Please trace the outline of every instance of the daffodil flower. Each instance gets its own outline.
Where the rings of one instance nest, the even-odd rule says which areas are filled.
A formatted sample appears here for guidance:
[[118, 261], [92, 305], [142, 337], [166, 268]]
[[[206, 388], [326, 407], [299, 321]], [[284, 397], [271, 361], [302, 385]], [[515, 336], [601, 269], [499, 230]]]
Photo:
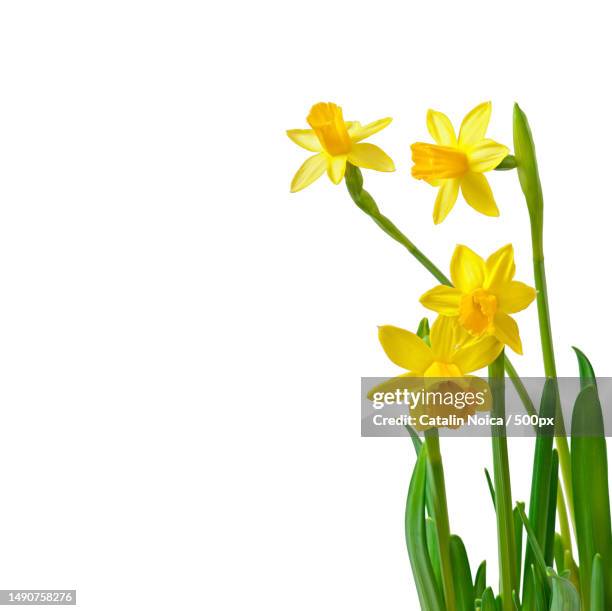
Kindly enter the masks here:
[[427, 129], [437, 144], [416, 143], [411, 146], [414, 165], [411, 172], [415, 178], [424, 180], [439, 189], [435, 203], [433, 215], [435, 225], [441, 223], [452, 209], [455, 204], [460, 188], [465, 201], [477, 211], [488, 216], [498, 216], [499, 212], [488, 182], [483, 173], [493, 170], [510, 153], [508, 148], [485, 137], [491, 114], [491, 102], [486, 102], [477, 106], [467, 114], [461, 125], [458, 138], [449, 119], [445, 114], [429, 109], [427, 116]]
[[320, 102], [311, 108], [307, 121], [312, 129], [287, 130], [288, 137], [303, 148], [316, 154], [308, 158], [298, 170], [291, 183], [291, 192], [296, 192], [310, 185], [326, 171], [333, 183], [337, 184], [341, 182], [344, 176], [347, 162], [363, 168], [387, 172], [394, 171], [395, 167], [391, 158], [378, 147], [369, 143], [361, 143], [364, 139], [380, 131], [390, 124], [392, 118], [384, 118], [363, 126], [358, 122], [346, 122], [343, 117], [342, 108], [333, 103]]
[[511, 348], [517, 353], [522, 354], [522, 345], [517, 324], [509, 314], [518, 312], [526, 308], [536, 297], [535, 289], [523, 283], [514, 280], [515, 270], [514, 254], [512, 245], [508, 244], [492, 254], [486, 261], [466, 246], [458, 245], [455, 250], [451, 262], [451, 277], [454, 287], [439, 285], [424, 294], [420, 300], [423, 305], [445, 317], [455, 319], [461, 327], [474, 337], [480, 337], [486, 334], [494, 337]]
[[[371, 400], [376, 393], [386, 393], [404, 389], [446, 390], [452, 392], [464, 392], [471, 389], [475, 391], [486, 388], [486, 382], [468, 374], [486, 366], [496, 359], [504, 346], [491, 335], [474, 342], [451, 318], [438, 316], [431, 329], [429, 344], [412, 332], [393, 326], [379, 326], [379, 341], [390, 360], [408, 372], [379, 384], [368, 392], [368, 396]], [[486, 412], [491, 404], [487, 401], [474, 409], [456, 408], [452, 405], [421, 404], [411, 412], [417, 421], [416, 428], [421, 431], [432, 427], [429, 425], [422, 426], [421, 415], [446, 417], [453, 414], [457, 417], [456, 421], [460, 424], [465, 417], [476, 410]]]
[[452, 318], [439, 315], [430, 330], [430, 345], [417, 335], [409, 331], [393, 326], [387, 325], [379, 327], [379, 340], [386, 354], [392, 362], [406, 370], [399, 378], [411, 377], [456, 378], [463, 377], [490, 364], [501, 352], [503, 345], [494, 336], [487, 336], [476, 342], [468, 340], [465, 333]]

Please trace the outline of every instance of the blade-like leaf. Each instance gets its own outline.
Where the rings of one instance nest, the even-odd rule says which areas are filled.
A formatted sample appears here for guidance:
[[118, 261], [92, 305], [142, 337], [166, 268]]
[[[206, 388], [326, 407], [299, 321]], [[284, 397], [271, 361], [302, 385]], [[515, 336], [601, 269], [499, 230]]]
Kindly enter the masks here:
[[612, 540], [608, 478], [607, 452], [601, 408], [595, 385], [588, 385], [580, 393], [575, 403], [572, 420], [572, 441], [571, 446], [572, 474], [575, 504], [576, 531], [579, 557], [579, 564], [582, 604], [584, 609], [589, 609], [593, 559], [596, 554], [600, 554], [605, 568], [604, 579], [607, 609], [612, 609], [612, 585], [610, 569], [612, 561]]
[[450, 539], [450, 547], [451, 561], [453, 568], [453, 577], [457, 611], [474, 611], [475, 601], [474, 589], [468, 557], [463, 543], [460, 537], [452, 535]]
[[419, 598], [422, 608], [428, 611], [444, 611], [443, 598], [438, 588], [428, 551], [427, 545], [425, 519], [425, 487], [427, 463], [426, 445], [422, 447], [412, 475], [407, 501], [405, 523], [406, 542]]
[[440, 592], [443, 592], [442, 577], [439, 550], [439, 543], [436, 524], [433, 518], [427, 516], [426, 521], [426, 528], [427, 546], [435, 578]]
[[481, 599], [486, 588], [487, 563], [485, 559], [480, 565], [477, 571], [474, 583], [474, 594], [476, 599]]
[[554, 560], [554, 547], [555, 531], [558, 487], [559, 479], [559, 458], [557, 450], [553, 449], [552, 459], [551, 478], [549, 499], [548, 506], [547, 527], [544, 550], [545, 559], [547, 567], [552, 567]]
[[581, 381], [581, 388], [583, 389], [589, 385], [596, 385], [596, 377], [592, 366], [589, 360], [583, 352], [579, 348], [573, 347], [578, 360], [579, 369], [579, 373]]
[[[529, 520], [539, 546], [544, 551], [548, 550], [546, 538], [550, 529], [548, 523], [550, 511], [551, 485], [553, 478], [553, 445], [554, 425], [538, 428], [534, 455], [529, 513]], [[554, 417], [559, 399], [557, 380], [551, 378], [546, 381], [542, 394], [540, 409], [540, 416], [544, 418], [550, 418]], [[533, 550], [529, 545], [525, 552], [525, 569], [524, 578], [523, 601], [525, 608], [530, 609], [534, 604], [533, 580], [529, 578], [533, 561]], [[552, 528], [554, 533], [554, 507], [556, 507], [556, 483], [555, 486], [553, 504]]]
[[496, 600], [492, 589], [489, 586], [484, 592], [482, 597], [481, 606], [482, 611], [497, 611]]

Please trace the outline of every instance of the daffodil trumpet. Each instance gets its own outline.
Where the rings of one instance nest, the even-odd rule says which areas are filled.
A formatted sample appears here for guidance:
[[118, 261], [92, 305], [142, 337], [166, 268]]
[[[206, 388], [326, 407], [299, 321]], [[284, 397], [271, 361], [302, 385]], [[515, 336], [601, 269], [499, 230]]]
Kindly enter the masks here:
[[413, 177], [425, 181], [438, 189], [433, 212], [434, 223], [439, 224], [446, 218], [455, 205], [460, 191], [465, 201], [476, 211], [488, 216], [499, 216], [499, 211], [489, 184], [484, 174], [497, 168], [509, 155], [509, 149], [505, 146], [485, 137], [490, 119], [492, 107], [491, 102], [484, 102], [473, 109], [465, 116], [457, 136], [450, 120], [444, 113], [430, 109], [427, 114], [427, 128], [435, 143], [416, 142], [411, 146], [413, 163], [412, 172]]

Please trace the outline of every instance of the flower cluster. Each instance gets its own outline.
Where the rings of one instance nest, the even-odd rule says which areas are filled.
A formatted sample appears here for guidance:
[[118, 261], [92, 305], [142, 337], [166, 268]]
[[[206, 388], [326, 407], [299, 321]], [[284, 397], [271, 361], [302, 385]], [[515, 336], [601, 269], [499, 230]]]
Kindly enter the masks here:
[[[522, 344], [517, 324], [510, 315], [526, 308], [536, 297], [535, 289], [514, 279], [515, 267], [513, 246], [508, 244], [484, 259], [465, 245], [457, 245], [450, 264], [451, 283], [438, 285], [422, 295], [421, 304], [438, 315], [427, 338], [394, 326], [379, 327], [379, 340], [388, 357], [407, 372], [374, 390], [391, 389], [405, 386], [411, 378], [460, 378], [491, 364], [506, 346], [522, 355]], [[439, 111], [429, 110], [427, 114], [427, 128], [435, 143], [416, 142], [411, 146], [413, 165], [411, 172], [414, 179], [423, 180], [437, 189], [433, 213], [434, 224], [442, 223], [454, 206], [459, 195], [475, 210], [487, 216], [499, 216], [499, 211], [485, 173], [497, 168], [509, 154], [509, 148], [486, 137], [492, 109], [490, 101], [477, 106], [464, 117], [457, 135], [449, 118]], [[310, 185], [326, 171], [332, 182], [338, 184], [346, 175], [347, 165], [387, 172], [396, 170], [393, 161], [381, 148], [363, 140], [387, 127], [392, 119], [386, 118], [366, 124], [344, 120], [342, 109], [334, 103], [318, 103], [313, 106], [307, 118], [310, 129], [288, 130], [287, 134], [296, 144], [316, 154], [307, 159], [293, 178], [290, 190], [298, 191]]]

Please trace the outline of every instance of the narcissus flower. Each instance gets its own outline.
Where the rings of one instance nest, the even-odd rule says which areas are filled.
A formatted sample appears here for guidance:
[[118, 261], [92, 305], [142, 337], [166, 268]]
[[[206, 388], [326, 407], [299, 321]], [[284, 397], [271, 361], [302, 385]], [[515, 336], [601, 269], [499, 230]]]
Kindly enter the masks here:
[[536, 297], [535, 289], [521, 282], [513, 280], [515, 273], [515, 265], [513, 247], [508, 244], [492, 254], [486, 261], [466, 246], [458, 245], [455, 250], [451, 262], [451, 277], [454, 287], [440, 285], [425, 293], [420, 300], [425, 307], [437, 312], [444, 317], [454, 320], [473, 337], [492, 336], [522, 355], [522, 346], [517, 324], [509, 314], [518, 312], [526, 308]]
[[427, 129], [437, 144], [423, 143], [419, 142], [411, 145], [413, 162], [412, 175], [418, 179], [422, 179], [439, 188], [434, 208], [433, 216], [435, 225], [441, 223], [452, 209], [458, 197], [459, 189], [467, 203], [480, 213], [490, 216], [498, 216], [499, 212], [488, 182], [483, 173], [494, 169], [510, 153], [508, 148], [485, 137], [491, 113], [491, 102], [486, 102], [479, 105], [467, 114], [461, 125], [458, 138], [449, 119], [445, 114], [429, 109], [427, 116]]
[[297, 172], [291, 183], [291, 191], [296, 192], [310, 185], [326, 171], [330, 179], [336, 184], [340, 183], [344, 176], [347, 162], [363, 168], [387, 172], [394, 171], [395, 167], [390, 157], [374, 144], [360, 142], [391, 124], [391, 118], [384, 118], [363, 126], [358, 122], [346, 122], [343, 117], [342, 108], [333, 103], [320, 102], [311, 108], [307, 121], [312, 129], [287, 130], [288, 137], [304, 149], [317, 153], [307, 159]]
[[[388, 357], [397, 365], [409, 371], [401, 375], [386, 381], [370, 390], [367, 397], [374, 399], [379, 392], [381, 397], [387, 394], [409, 389], [437, 393], [443, 392], [451, 397], [451, 402], [427, 401], [411, 407], [411, 413], [415, 417], [417, 429], [422, 430], [435, 426], [436, 418], [441, 418], [449, 428], [455, 428], [464, 423], [466, 416], [478, 411], [487, 411], [490, 406], [489, 400], [469, 406], [458, 404], [468, 391], [475, 393], [486, 388], [486, 382], [468, 374], [489, 365], [501, 352], [503, 345], [490, 335], [474, 342], [451, 318], [439, 316], [431, 328], [430, 345], [414, 333], [394, 326], [379, 326], [379, 340]], [[449, 425], [449, 416], [455, 416]]]
[[456, 323], [453, 319], [445, 316], [439, 316], [432, 326], [430, 336], [430, 345], [414, 333], [397, 327], [388, 325], [379, 327], [379, 341], [390, 360], [408, 372], [394, 379], [410, 377], [458, 378], [489, 365], [501, 352], [503, 345], [494, 336], [487, 336], [478, 341], [473, 341]]

